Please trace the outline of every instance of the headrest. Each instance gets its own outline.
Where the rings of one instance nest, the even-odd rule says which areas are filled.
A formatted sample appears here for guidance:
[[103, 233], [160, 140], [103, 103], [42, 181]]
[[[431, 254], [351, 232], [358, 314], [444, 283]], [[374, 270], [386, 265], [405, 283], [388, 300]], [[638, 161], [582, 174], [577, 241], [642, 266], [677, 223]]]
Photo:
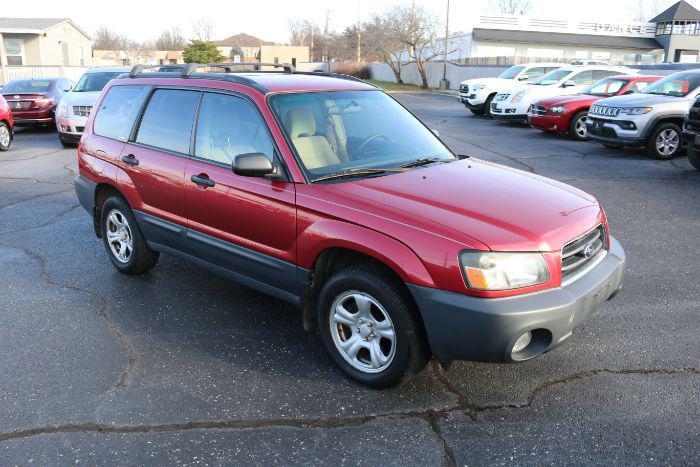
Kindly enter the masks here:
[[313, 136], [316, 131], [316, 122], [312, 111], [308, 108], [296, 108], [288, 111], [286, 118], [286, 126], [292, 139], [306, 136]]

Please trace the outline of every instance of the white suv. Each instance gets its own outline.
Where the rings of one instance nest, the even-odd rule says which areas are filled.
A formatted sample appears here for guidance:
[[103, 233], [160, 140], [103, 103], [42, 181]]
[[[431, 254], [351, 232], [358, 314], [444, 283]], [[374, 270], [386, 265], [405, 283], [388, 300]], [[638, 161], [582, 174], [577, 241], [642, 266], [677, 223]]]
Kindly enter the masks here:
[[695, 99], [700, 93], [700, 69], [679, 72], [668, 76], [650, 85], [639, 93], [619, 96], [598, 100], [589, 110], [586, 125], [588, 137], [608, 147], [616, 148], [624, 146], [633, 147], [645, 146], [649, 156], [664, 160], [672, 158], [681, 151], [683, 144], [683, 121]]
[[490, 116], [490, 109], [491, 103], [496, 94], [511, 88], [517, 83], [529, 83], [549, 72], [557, 69], [565, 65], [556, 63], [526, 63], [528, 64], [515, 65], [501, 73], [498, 77], [492, 78], [481, 78], [466, 80], [460, 83], [458, 100], [475, 115], [485, 115]]
[[63, 146], [68, 147], [76, 145], [82, 136], [84, 128], [93, 105], [103, 88], [110, 80], [130, 71], [132, 67], [101, 67], [91, 69], [85, 72], [73, 89], [63, 95], [56, 109], [56, 123], [59, 139]]
[[599, 66], [579, 66], [569, 65], [547, 73], [529, 84], [518, 86], [497, 94], [491, 104], [491, 114], [494, 119], [501, 120], [526, 121], [528, 109], [533, 102], [542, 98], [563, 95], [569, 95], [578, 94], [589, 85], [608, 76], [624, 74], [636, 74], [636, 71], [623, 67]]

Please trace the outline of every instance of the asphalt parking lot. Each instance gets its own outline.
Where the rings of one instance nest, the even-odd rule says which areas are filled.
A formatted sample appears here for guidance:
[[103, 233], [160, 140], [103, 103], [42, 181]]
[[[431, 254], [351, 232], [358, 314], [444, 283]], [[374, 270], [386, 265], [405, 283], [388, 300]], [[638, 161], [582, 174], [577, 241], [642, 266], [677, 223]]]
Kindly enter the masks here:
[[317, 332], [303, 332], [300, 314], [288, 305], [165, 255], [150, 273], [142, 277], [124, 277], [113, 268], [93, 231], [89, 216], [78, 205], [72, 184], [76, 168], [75, 151], [63, 149], [53, 131], [19, 130], [10, 152], [0, 154], [0, 464], [136, 463], [163, 464], [189, 463], [376, 464], [697, 464], [700, 458], [700, 292], [700, 175], [684, 157], [665, 162], [648, 159], [641, 150], [614, 150], [471, 116], [453, 97], [419, 93], [396, 95], [456, 151], [564, 181], [597, 195], [605, 207], [612, 231], [626, 249], [628, 260], [625, 286], [618, 296], [596, 312], [565, 345], [532, 361], [510, 366], [459, 362], [444, 371], [435, 363], [415, 379], [390, 390], [371, 390], [347, 380], [326, 354]]

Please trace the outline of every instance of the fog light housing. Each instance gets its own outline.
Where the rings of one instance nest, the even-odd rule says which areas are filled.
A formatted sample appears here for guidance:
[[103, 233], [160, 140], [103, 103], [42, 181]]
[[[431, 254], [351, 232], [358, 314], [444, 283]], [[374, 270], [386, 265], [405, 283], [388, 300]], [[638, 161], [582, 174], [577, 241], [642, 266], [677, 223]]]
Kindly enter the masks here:
[[517, 353], [525, 349], [530, 343], [532, 339], [532, 335], [530, 330], [519, 337], [516, 341], [512, 349], [512, 353]]

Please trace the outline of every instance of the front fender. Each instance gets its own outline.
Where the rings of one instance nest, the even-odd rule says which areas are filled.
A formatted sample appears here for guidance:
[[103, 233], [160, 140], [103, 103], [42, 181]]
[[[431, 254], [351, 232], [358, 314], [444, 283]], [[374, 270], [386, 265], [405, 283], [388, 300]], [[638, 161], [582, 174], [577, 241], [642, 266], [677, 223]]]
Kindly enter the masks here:
[[435, 287], [435, 283], [423, 263], [413, 251], [404, 244], [386, 235], [367, 228], [341, 221], [327, 219], [315, 222], [299, 233], [297, 254], [299, 265], [307, 269], [312, 269], [319, 255], [325, 250], [331, 248], [343, 248], [359, 252], [374, 258], [391, 268], [405, 282], [428, 287]]

